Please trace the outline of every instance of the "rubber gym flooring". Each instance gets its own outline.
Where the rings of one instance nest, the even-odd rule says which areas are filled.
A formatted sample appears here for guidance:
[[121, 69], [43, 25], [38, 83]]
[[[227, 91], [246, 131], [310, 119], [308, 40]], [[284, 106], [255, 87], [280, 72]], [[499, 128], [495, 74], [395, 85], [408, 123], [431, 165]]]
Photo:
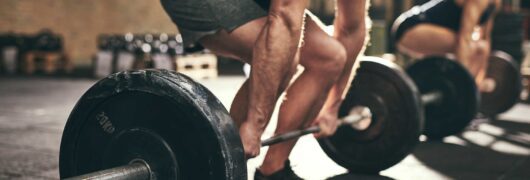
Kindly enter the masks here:
[[[324, 154], [312, 136], [306, 136], [301, 139], [295, 148], [290, 158], [295, 172], [306, 179], [481, 179], [530, 179], [530, 105], [518, 104], [512, 109], [490, 122], [477, 125], [473, 130], [469, 130], [457, 135], [446, 138], [443, 142], [421, 142], [414, 152], [401, 162], [393, 167], [382, 172], [377, 176], [346, 174], [346, 170], [337, 165]], [[66, 120], [77, 99], [96, 81], [89, 79], [73, 79], [42, 77], [0, 77], [0, 179], [58, 179], [58, 159], [61, 134]], [[199, 81], [207, 87], [228, 107], [239, 86], [243, 82], [244, 78], [240, 76], [222, 76], [214, 80], [205, 80]], [[248, 162], [249, 177], [251, 177], [263, 158], [263, 154]], [[264, 138], [270, 136], [276, 123], [274, 118], [265, 133]]]

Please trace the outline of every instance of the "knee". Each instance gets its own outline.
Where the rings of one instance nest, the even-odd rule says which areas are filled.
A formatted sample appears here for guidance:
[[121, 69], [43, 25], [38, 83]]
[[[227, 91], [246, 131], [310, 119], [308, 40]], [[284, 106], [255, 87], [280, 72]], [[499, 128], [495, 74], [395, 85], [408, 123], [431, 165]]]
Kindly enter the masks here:
[[344, 46], [338, 42], [332, 46], [330, 46], [330, 50], [329, 50], [325, 53], [327, 57], [327, 58], [326, 62], [321, 65], [320, 68], [324, 73], [328, 73], [331, 75], [340, 75], [342, 72], [346, 63], [347, 59], [347, 54], [346, 50]]
[[331, 41], [334, 43], [329, 43], [324, 46], [326, 47], [318, 47], [311, 51], [314, 51], [311, 56], [307, 57], [308, 62], [304, 66], [306, 70], [310, 71], [314, 71], [326, 76], [337, 76], [341, 74], [343, 70], [346, 63], [347, 58], [347, 54], [346, 50], [343, 45], [336, 41]]

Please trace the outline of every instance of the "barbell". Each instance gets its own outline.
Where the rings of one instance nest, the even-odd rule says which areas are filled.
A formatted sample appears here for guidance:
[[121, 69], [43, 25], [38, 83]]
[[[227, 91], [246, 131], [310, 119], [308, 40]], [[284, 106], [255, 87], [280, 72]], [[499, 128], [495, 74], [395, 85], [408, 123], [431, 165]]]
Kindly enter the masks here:
[[[203, 86], [182, 74], [161, 70], [137, 70], [117, 73], [99, 81], [82, 96], [70, 114], [63, 133], [60, 151], [60, 178], [80, 176], [81, 177], [148, 177], [152, 179], [247, 179], [246, 162], [239, 134], [227, 111], [215, 96]], [[357, 75], [339, 112], [339, 116], [348, 124], [357, 122], [361, 119], [370, 119], [370, 126], [360, 129], [349, 126], [340, 126], [334, 135], [326, 138], [318, 139], [319, 143], [328, 156], [340, 165], [353, 172], [376, 173], [397, 163], [409, 154], [417, 143], [421, 130], [422, 120], [415, 86], [401, 68], [394, 64], [375, 58], [365, 58], [357, 71]], [[263, 145], [269, 145], [318, 131], [316, 126], [293, 133], [282, 135], [263, 141]], [[350, 112], [359, 108], [368, 108], [371, 116], [360, 116]]]
[[[107, 169], [86, 174], [74, 177], [66, 178], [72, 180], [81, 179], [132, 179], [150, 179], [155, 176], [153, 175], [148, 163], [140, 159], [133, 159], [128, 165]], [[268, 139], [262, 141], [261, 146], [269, 146], [302, 136], [308, 134], [315, 133], [320, 131], [320, 126], [313, 126], [306, 129], [294, 131], [272, 137]], [[370, 116], [366, 116], [355, 114], [351, 114], [351, 115], [341, 118], [341, 126], [350, 125], [357, 123], [366, 118], [370, 118]]]
[[[60, 177], [89, 178], [117, 178], [178, 179], [247, 179], [246, 164], [240, 137], [227, 111], [215, 96], [200, 84], [185, 76], [174, 72], [159, 70], [141, 70], [117, 73], [98, 82], [83, 95], [74, 108], [66, 124], [61, 143], [60, 158]], [[437, 131], [424, 131], [430, 137], [441, 137], [438, 132], [447, 133], [448, 125], [460, 124], [475, 114], [478, 95], [473, 79], [461, 65], [446, 58], [428, 58], [419, 62], [406, 69], [412, 79], [398, 66], [380, 58], [364, 57], [339, 112], [339, 116], [344, 121], [333, 136], [317, 140], [321, 147], [330, 158], [351, 172], [376, 173], [396, 164], [409, 154], [418, 142], [418, 137], [422, 132], [424, 112], [428, 127], [438, 124]], [[263, 141], [262, 146], [270, 145], [311, 133], [318, 132], [319, 128], [315, 126], [310, 128], [279, 135]], [[366, 109], [370, 112], [368, 117], [351, 112], [358, 108]], [[362, 128], [353, 127], [363, 119], [370, 119], [369, 125]]]

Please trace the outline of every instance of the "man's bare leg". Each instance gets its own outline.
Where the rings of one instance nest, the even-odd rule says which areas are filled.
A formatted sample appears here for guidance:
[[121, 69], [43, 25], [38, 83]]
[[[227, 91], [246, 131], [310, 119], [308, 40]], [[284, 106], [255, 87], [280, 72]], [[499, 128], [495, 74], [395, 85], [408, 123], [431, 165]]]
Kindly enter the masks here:
[[[237, 93], [231, 105], [230, 112], [233, 119], [236, 123], [239, 126], [245, 119], [247, 115], [248, 107], [248, 100], [249, 88], [248, 90], [249, 83], [249, 79], [247, 79], [240, 88]], [[277, 94], [277, 98], [283, 93], [288, 86], [290, 82], [285, 81], [281, 84]], [[297, 65], [295, 62], [291, 68], [291, 70], [288, 74], [290, 80], [293, 77], [296, 72], [298, 63]], [[297, 59], [296, 62], [300, 62]]]
[[[398, 47], [401, 51], [414, 57], [418, 56], [433, 55], [444, 55], [450, 53], [455, 53], [457, 42], [456, 34], [450, 30], [442, 27], [426, 24], [420, 24], [405, 33], [398, 44]], [[470, 54], [472, 54], [473, 58], [469, 58], [473, 61], [467, 65], [466, 68], [475, 79], [477, 84], [481, 83], [485, 76], [485, 71], [487, 67], [487, 62], [489, 53], [487, 53], [489, 50], [486, 44], [481, 40], [471, 42], [473, 43]], [[437, 42], [435, 43], [424, 43], [426, 42]]]
[[[258, 37], [257, 33], [262, 29], [266, 22], [267, 18], [263, 17], [252, 21], [238, 28], [230, 33], [223, 31], [219, 32], [216, 36], [209, 36], [201, 40], [201, 44], [213, 51], [215, 54], [239, 60], [246, 63], [251, 64], [252, 56], [252, 49]], [[246, 119], [248, 109], [249, 79], [247, 79], [240, 88], [231, 104], [230, 113], [238, 128]], [[299, 61], [298, 58], [292, 63], [288, 76], [292, 77], [296, 71], [296, 67]], [[282, 93], [285, 90], [289, 83], [288, 81], [283, 81], [278, 91], [278, 95]]]
[[[202, 39], [201, 40], [201, 44], [209, 49], [215, 54], [236, 59], [251, 64], [253, 47], [259, 35], [257, 32], [261, 31], [265, 25], [267, 18], [263, 17], [252, 21], [236, 29], [230, 33], [223, 31], [218, 32], [215, 36], [208, 36]], [[248, 78], [242, 85], [236, 94], [234, 99], [231, 104], [230, 112], [231, 116], [238, 128], [246, 119], [248, 110], [249, 80]]]
[[280, 85], [291, 80], [289, 75], [290, 69], [293, 65], [294, 61], [302, 36], [302, 30], [304, 15], [304, 10], [308, 0], [296, 1], [272, 0], [266, 24], [258, 37], [252, 53], [252, 60], [251, 64], [253, 68], [250, 74], [249, 81], [249, 98], [248, 111], [246, 119], [240, 126], [240, 133], [247, 158], [251, 158], [258, 155], [261, 147], [261, 136], [272, 115], [277, 99]]
[[[346, 59], [346, 52], [340, 43], [328, 35], [312, 20], [308, 19], [306, 23], [306, 29], [304, 41], [300, 54], [300, 62], [305, 68], [302, 74], [288, 87], [286, 97], [281, 104], [278, 119], [278, 123], [275, 134], [280, 134], [302, 128], [309, 120], [313, 120], [320, 110], [332, 85], [334, 84], [342, 70]], [[266, 155], [264, 162], [260, 168], [260, 172], [265, 175], [269, 175], [282, 169], [289, 155], [297, 140], [291, 140], [270, 147]]]
[[[245, 47], [252, 47], [251, 56], [252, 59], [251, 64], [253, 67], [248, 84], [248, 109], [245, 120], [240, 123], [239, 130], [247, 158], [255, 157], [258, 154], [261, 147], [260, 138], [271, 116], [282, 84], [289, 82], [291, 77], [289, 74], [293, 66], [295, 57], [301, 37], [304, 12], [307, 1], [294, 1], [272, 0], [270, 10], [265, 23], [260, 31], [249, 31], [249, 29], [256, 30], [255, 26], [247, 26], [249, 23], [238, 28], [230, 33], [222, 31], [214, 35], [203, 38], [201, 42], [204, 46], [212, 50], [217, 53], [235, 57], [248, 56], [248, 50], [240, 56], [237, 56], [237, 51], [246, 50]], [[252, 33], [260, 32], [254, 42], [252, 42], [252, 46], [247, 46], [250, 41], [254, 39]], [[231, 43], [241, 43], [242, 46], [229, 45], [227, 48], [223, 46]]]
[[[417, 25], [409, 30], [403, 35], [398, 43], [398, 48], [405, 53], [409, 54], [432, 55], [444, 55], [450, 53], [454, 53], [456, 49], [457, 42], [457, 38], [455, 33], [449, 29], [434, 25], [426, 24]], [[435, 43], [425, 43], [427, 42], [437, 42]]]

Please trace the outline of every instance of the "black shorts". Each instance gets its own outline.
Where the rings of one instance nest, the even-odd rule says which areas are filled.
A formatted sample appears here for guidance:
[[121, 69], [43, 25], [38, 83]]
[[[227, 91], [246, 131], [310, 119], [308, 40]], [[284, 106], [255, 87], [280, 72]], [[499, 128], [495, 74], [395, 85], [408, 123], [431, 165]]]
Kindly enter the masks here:
[[422, 18], [420, 14], [413, 13], [413, 9], [402, 14], [395, 20], [391, 30], [391, 35], [393, 39], [396, 43], [400, 41], [405, 32], [409, 30], [415, 26], [422, 23], [427, 23], [424, 18]]
[[267, 15], [270, 1], [268, 0], [161, 0], [162, 5], [165, 10], [172, 20], [177, 26], [182, 36], [186, 48], [191, 48], [195, 46], [202, 37], [213, 34], [222, 29], [229, 31], [229, 32], [246, 23], [253, 20]]

